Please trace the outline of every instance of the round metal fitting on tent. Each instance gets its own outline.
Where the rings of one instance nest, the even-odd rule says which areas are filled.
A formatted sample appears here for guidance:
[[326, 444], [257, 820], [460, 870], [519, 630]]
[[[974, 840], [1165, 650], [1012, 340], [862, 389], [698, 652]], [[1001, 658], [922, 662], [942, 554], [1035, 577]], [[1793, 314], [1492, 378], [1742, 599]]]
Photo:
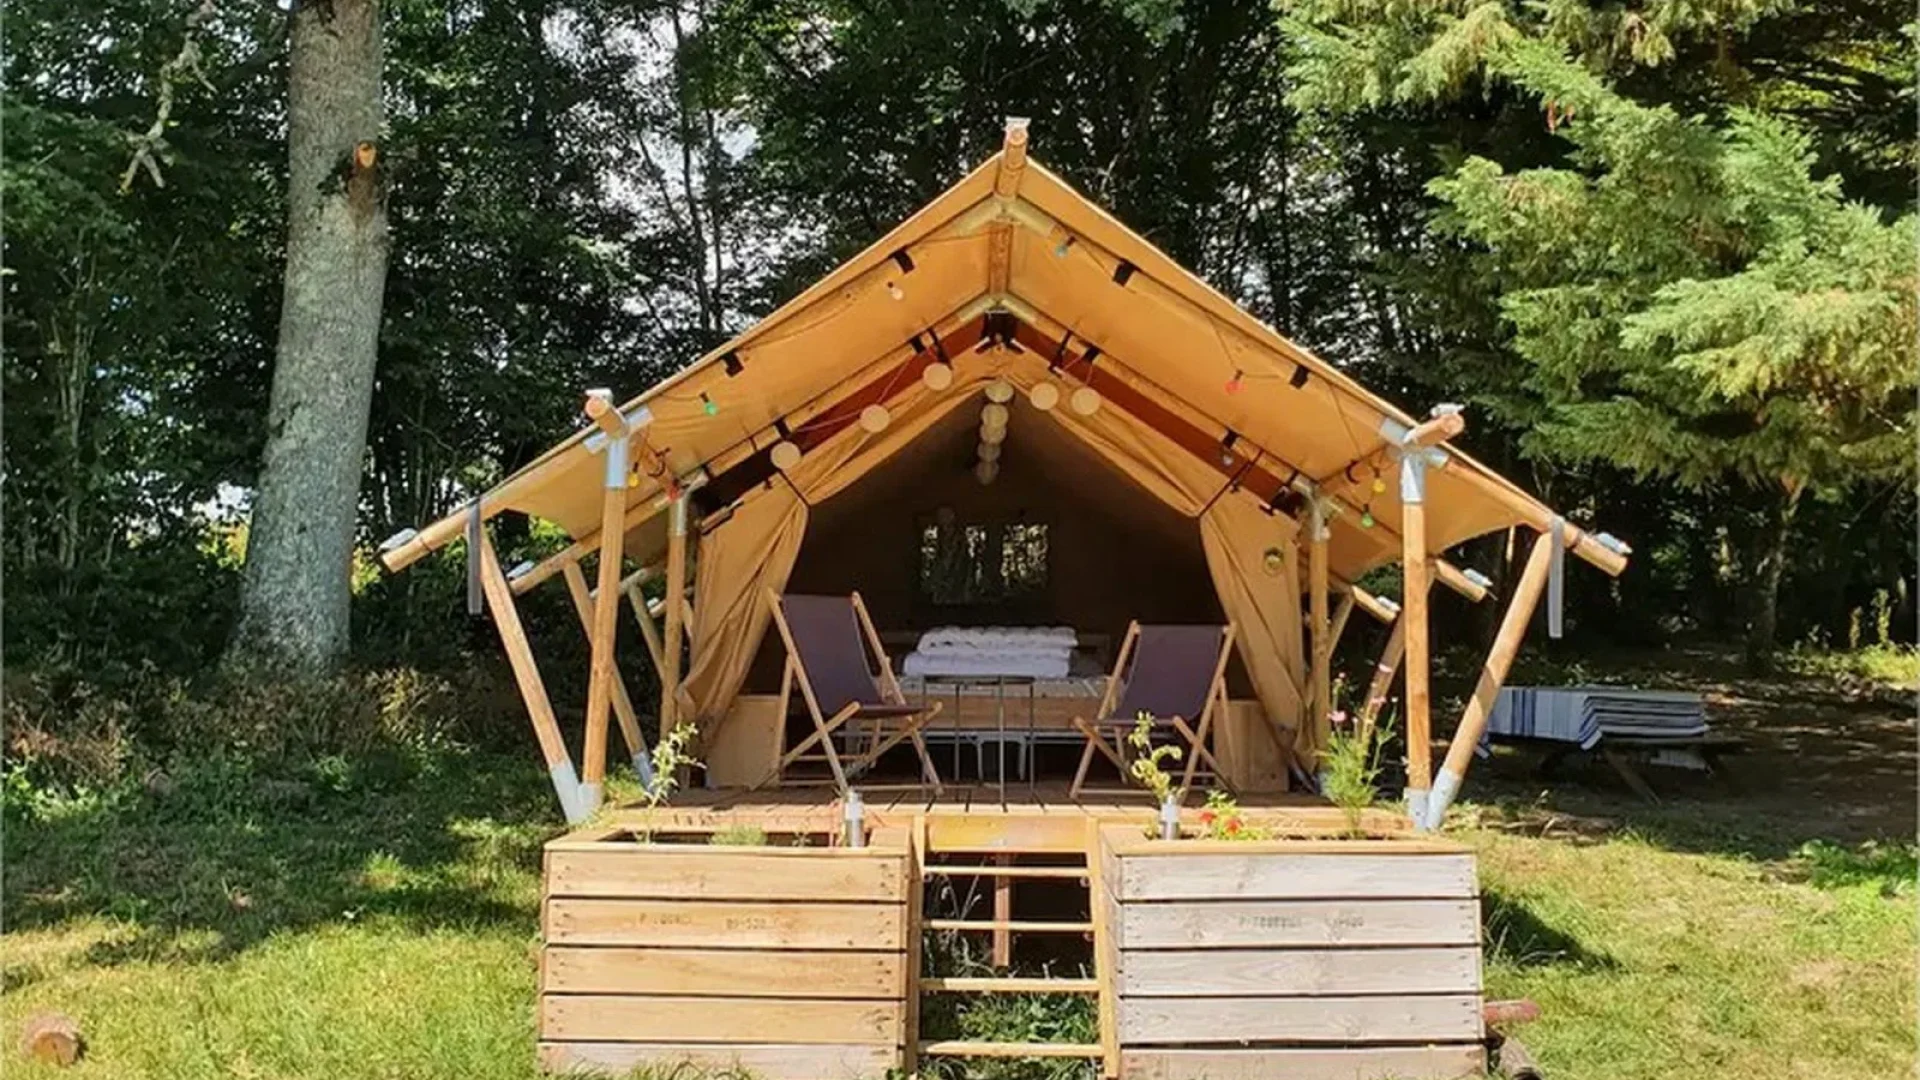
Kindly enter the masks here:
[[985, 393], [990, 402], [1003, 404], [1011, 400], [1015, 392], [1013, 386], [1005, 380], [996, 380], [986, 386]]
[[922, 381], [928, 389], [936, 391], [944, 391], [952, 385], [954, 374], [952, 367], [944, 363], [932, 363], [924, 369], [922, 375]]
[[771, 460], [775, 467], [783, 471], [790, 470], [799, 464], [803, 456], [801, 449], [794, 442], [783, 440], [774, 445], [771, 451]]
[[1060, 397], [1059, 388], [1050, 382], [1040, 382], [1033, 386], [1029, 392], [1029, 401], [1037, 409], [1041, 411], [1049, 411], [1058, 404]]
[[1099, 410], [1102, 400], [1098, 392], [1090, 387], [1080, 387], [1073, 392], [1069, 399], [1069, 404], [1073, 412], [1082, 416], [1090, 416]]
[[884, 405], [874, 404], [866, 407], [860, 414], [859, 423], [862, 429], [870, 433], [876, 434], [885, 430], [891, 422], [891, 414]]

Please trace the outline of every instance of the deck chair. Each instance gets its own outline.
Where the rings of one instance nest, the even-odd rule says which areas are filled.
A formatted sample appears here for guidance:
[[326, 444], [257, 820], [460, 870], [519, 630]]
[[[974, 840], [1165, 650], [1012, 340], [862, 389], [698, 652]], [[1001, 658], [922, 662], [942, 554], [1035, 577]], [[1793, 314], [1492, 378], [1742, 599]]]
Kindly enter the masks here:
[[[815, 728], [809, 736], [779, 757], [774, 768], [756, 787], [780, 781], [789, 765], [802, 761], [825, 761], [835, 783], [844, 793], [851, 778], [871, 767], [883, 753], [904, 741], [910, 740], [919, 758], [925, 779], [937, 792], [942, 786], [920, 729], [942, 709], [939, 701], [924, 707], [907, 702], [894, 677], [889, 660], [858, 593], [847, 596], [779, 595], [768, 589], [770, 609], [787, 654], [780, 695], [783, 725], [792, 689], [797, 685]], [[869, 726], [857, 750], [851, 741], [845, 762], [834, 741], [845, 726], [855, 722]], [[869, 650], [879, 666], [878, 680], [869, 665]], [[816, 744], [821, 750], [809, 757]]]
[[1159, 742], [1170, 733], [1183, 748], [1184, 770], [1178, 793], [1182, 799], [1202, 770], [1217, 783], [1224, 783], [1208, 742], [1216, 716], [1227, 706], [1224, 676], [1234, 637], [1234, 625], [1146, 625], [1132, 622], [1122, 642], [1109, 683], [1093, 722], [1076, 717], [1071, 721], [1087, 740], [1069, 795], [1077, 799], [1084, 789], [1087, 772], [1097, 752], [1115, 763], [1124, 779], [1128, 774], [1128, 740], [1141, 712], [1150, 715]]

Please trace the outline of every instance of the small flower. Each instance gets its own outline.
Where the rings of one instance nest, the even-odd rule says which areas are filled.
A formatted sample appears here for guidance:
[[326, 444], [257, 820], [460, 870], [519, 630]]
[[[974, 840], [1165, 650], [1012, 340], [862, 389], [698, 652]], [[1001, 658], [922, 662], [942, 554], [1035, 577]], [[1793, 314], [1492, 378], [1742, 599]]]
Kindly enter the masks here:
[[1337, 728], [1343, 727], [1347, 725], [1349, 721], [1349, 714], [1344, 710], [1336, 710], [1331, 713], [1329, 718], [1332, 725]]
[[1242, 830], [1242, 822], [1238, 817], [1228, 819], [1224, 827], [1228, 836], [1236, 835]]
[[1210, 809], [1203, 809], [1199, 816], [1201, 823], [1208, 825], [1212, 825], [1215, 821], [1217, 817], [1216, 813]]

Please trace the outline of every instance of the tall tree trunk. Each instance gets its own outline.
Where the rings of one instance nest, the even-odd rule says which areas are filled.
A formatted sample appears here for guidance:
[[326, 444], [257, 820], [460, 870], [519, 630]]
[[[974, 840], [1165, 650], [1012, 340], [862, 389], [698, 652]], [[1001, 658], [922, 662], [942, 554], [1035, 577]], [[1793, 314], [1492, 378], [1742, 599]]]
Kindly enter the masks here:
[[250, 528], [241, 620], [231, 652], [322, 668], [341, 659], [348, 645], [351, 560], [388, 254], [388, 223], [377, 155], [382, 126], [380, 0], [298, 0], [292, 15], [289, 93], [289, 217], [283, 302], [265, 450]]
[[1746, 659], [1749, 666], [1757, 670], [1769, 668], [1776, 642], [1779, 589], [1798, 504], [1804, 488], [1800, 483], [1790, 483], [1774, 507], [1772, 518], [1758, 540], [1753, 576], [1750, 582], [1746, 642]]

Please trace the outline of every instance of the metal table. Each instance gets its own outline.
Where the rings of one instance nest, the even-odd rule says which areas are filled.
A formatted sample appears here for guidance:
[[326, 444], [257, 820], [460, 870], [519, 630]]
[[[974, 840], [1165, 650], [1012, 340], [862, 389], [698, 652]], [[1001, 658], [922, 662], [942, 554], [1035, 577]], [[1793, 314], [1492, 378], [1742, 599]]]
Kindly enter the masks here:
[[922, 675], [922, 704], [926, 704], [935, 687], [953, 687], [953, 718], [954, 768], [956, 779], [960, 770], [961, 741], [973, 740], [976, 748], [977, 766], [984, 772], [984, 751], [981, 745], [982, 739], [963, 730], [960, 720], [960, 701], [963, 689], [969, 687], [994, 687], [996, 710], [997, 786], [1003, 800], [1006, 792], [1006, 746], [1009, 740], [1006, 725], [1006, 687], [1024, 685], [1027, 689], [1028, 705], [1027, 728], [1021, 743], [1022, 771], [1026, 773], [1030, 794], [1034, 791], [1035, 783], [1030, 757], [1036, 729], [1035, 677], [1027, 675], [1007, 674], [982, 675]]

